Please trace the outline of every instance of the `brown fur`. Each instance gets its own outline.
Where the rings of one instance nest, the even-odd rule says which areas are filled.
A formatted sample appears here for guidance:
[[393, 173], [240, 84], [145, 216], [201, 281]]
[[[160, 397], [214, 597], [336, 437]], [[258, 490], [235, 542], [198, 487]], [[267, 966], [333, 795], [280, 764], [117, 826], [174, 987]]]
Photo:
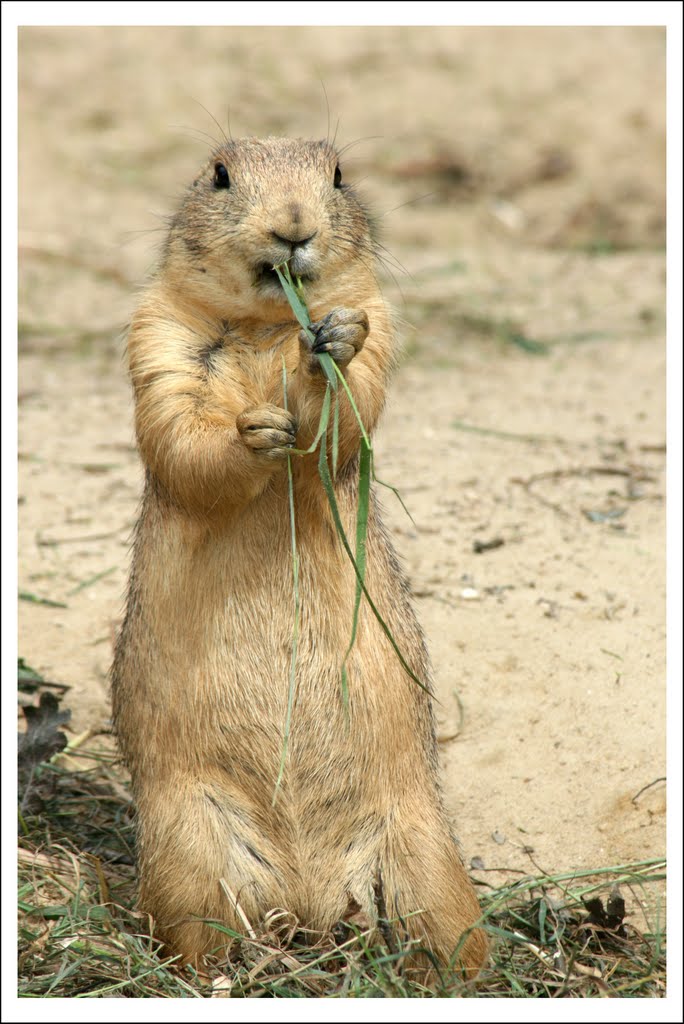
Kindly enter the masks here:
[[[283, 296], [264, 269], [294, 254], [293, 269], [303, 275], [313, 320], [334, 312], [318, 333], [344, 371], [365, 425], [372, 432], [381, 411], [395, 350], [394, 331], [375, 279], [368, 217], [351, 189], [334, 181], [338, 156], [329, 144], [281, 139], [232, 141], [216, 152], [189, 190], [171, 226], [160, 269], [133, 317], [128, 344], [139, 448], [147, 474], [136, 538], [126, 613], [111, 674], [115, 725], [130, 770], [138, 809], [140, 902], [172, 949], [193, 962], [221, 946], [221, 935], [201, 918], [244, 927], [229, 892], [254, 926], [274, 907], [290, 910], [304, 927], [328, 931], [353, 907], [378, 920], [378, 878], [386, 910], [445, 963], [479, 915], [478, 904], [454, 843], [439, 795], [431, 700], [405, 673], [364, 601], [356, 644], [350, 659], [348, 720], [341, 699], [340, 670], [349, 640], [354, 596], [354, 573], [336, 535], [314, 456], [292, 457], [300, 569], [301, 623], [291, 735], [283, 783], [273, 804], [286, 716], [294, 612], [286, 460], [291, 443], [307, 448], [318, 424], [326, 382]], [[423, 638], [409, 602], [408, 588], [373, 501], [369, 520], [367, 585], [416, 676], [428, 681], [429, 669]], [[337, 498], [349, 537], [354, 535], [358, 430], [347, 398], [341, 398]], [[487, 952], [483, 932], [474, 930], [461, 948], [460, 959], [468, 973], [478, 970]], [[230, 187], [217, 187], [217, 163], [228, 169]], [[288, 374], [287, 412], [283, 409], [282, 358]]]

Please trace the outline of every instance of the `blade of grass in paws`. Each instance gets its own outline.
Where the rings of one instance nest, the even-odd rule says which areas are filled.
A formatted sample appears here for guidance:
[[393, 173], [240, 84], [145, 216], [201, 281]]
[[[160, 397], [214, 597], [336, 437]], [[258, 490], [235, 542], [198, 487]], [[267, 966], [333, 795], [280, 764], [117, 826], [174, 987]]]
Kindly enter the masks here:
[[339, 401], [336, 395], [333, 416], [332, 441], [332, 475], [335, 480], [337, 476], [337, 470], [339, 446]]
[[292, 448], [288, 451], [290, 456], [300, 456], [312, 454], [318, 446], [319, 442], [327, 430], [329, 419], [331, 403], [331, 388], [326, 386], [326, 391], [324, 395], [319, 422], [316, 434], [309, 448], [303, 449]]
[[[315, 340], [314, 336], [310, 329], [311, 318], [303, 293], [303, 287], [299, 278], [296, 286], [292, 280], [288, 265], [286, 263], [279, 266], [273, 267], [278, 275], [289, 302], [299, 323], [306, 331], [311, 341]], [[366, 443], [370, 448], [370, 441], [350, 390], [343, 373], [328, 353], [320, 353], [318, 357], [329, 381], [337, 391], [337, 380], [341, 382], [346, 392]]]
[[379, 479], [375, 473], [372, 447], [359, 412], [352, 395], [347, 382], [339, 367], [333, 362], [337, 375], [345, 390], [362, 433], [363, 439], [370, 451], [371, 459], [370, 467], [369, 471], [372, 476], [373, 481], [386, 488], [392, 491], [400, 503], [404, 511], [414, 525], [415, 523], [397, 488]]
[[304, 450], [296, 449], [292, 449], [292, 455], [308, 455], [313, 453], [316, 449], [321, 439], [326, 435], [326, 439], [323, 444], [327, 444], [327, 429], [329, 421], [331, 402], [331, 388], [327, 387], [324, 395], [319, 423], [315, 438], [309, 448]]
[[[308, 309], [303, 298], [301, 284], [298, 290], [293, 281], [287, 262], [274, 267], [292, 310], [301, 326], [306, 332], [311, 342], [315, 342], [315, 337], [310, 328], [311, 321]], [[337, 389], [337, 381], [334, 362], [328, 353], [321, 353], [318, 357], [326, 377], [335, 390]]]
[[[300, 615], [299, 576], [299, 561], [297, 548], [292, 463], [292, 456], [288, 454], [287, 458], [288, 480], [288, 495], [290, 518], [292, 562], [293, 574], [294, 615], [292, 635], [291, 661], [285, 725], [279, 770], [272, 799], [272, 806], [276, 803], [277, 795], [284, 773], [291, 726], [292, 711], [294, 699]], [[282, 363], [283, 387], [283, 406], [287, 412], [287, 374], [284, 357]]]
[[[356, 640], [360, 604], [363, 582], [365, 578], [366, 542], [370, 485], [371, 445], [352, 395], [344, 376], [334, 360], [327, 353], [318, 356], [330, 384], [337, 388], [337, 379], [341, 382], [346, 391], [363, 435], [361, 447], [359, 471], [359, 489], [356, 530], [356, 561], [354, 565], [357, 577], [351, 637], [342, 667], [342, 693], [344, 706], [348, 706], [348, 684], [346, 666], [347, 660]], [[288, 265], [284, 264], [282, 268], [274, 267], [290, 304], [300, 324], [309, 334], [310, 340], [314, 341], [314, 334], [309, 330], [310, 316], [303, 293], [303, 288], [300, 280], [294, 286]], [[339, 402], [336, 395], [333, 418], [331, 454], [332, 478], [336, 479], [339, 447]], [[322, 412], [317, 435], [321, 437], [319, 464], [324, 463], [327, 471], [327, 428], [330, 394], [329, 390], [325, 393], [328, 400], [328, 411]]]
[[372, 450], [370, 440], [367, 433], [359, 412], [350, 389], [345, 377], [337, 364], [331, 360], [335, 371], [339, 380], [342, 384], [349, 400], [361, 431], [362, 436], [368, 448]]
[[363, 437], [363, 439], [369, 450], [371, 459], [369, 471], [372, 476], [373, 481], [386, 488], [392, 491], [400, 503], [406, 514], [415, 526], [415, 523], [397, 488], [379, 479], [375, 474], [373, 453], [371, 445], [360, 415], [357, 408], [347, 382], [337, 364], [334, 364], [336, 372], [346, 392], [360, 427]]
[[[315, 338], [310, 328], [311, 320], [309, 311], [304, 297], [302, 283], [298, 277], [296, 286], [292, 279], [288, 264], [284, 264], [274, 267], [289, 303], [299, 323], [307, 333], [309, 340], [313, 343]], [[336, 478], [339, 446], [339, 405], [336, 399], [333, 414], [332, 449], [332, 467], [333, 478]], [[336, 365], [328, 353], [320, 353], [318, 358], [328, 382], [337, 395]], [[319, 430], [314, 447], [323, 432]]]
[[[366, 598], [376, 618], [389, 640], [403, 668], [416, 684], [429, 693], [428, 689], [415, 675], [406, 662], [391, 632], [378, 611], [365, 585], [365, 575], [360, 572], [343, 528], [337, 504], [327, 459], [327, 417], [324, 426], [323, 419], [326, 410], [325, 399], [317, 434], [321, 436], [322, 441], [319, 451], [319, 472], [331, 509], [336, 528], [356, 574], [358, 587]], [[319, 356], [329, 382], [336, 391], [338, 378], [344, 387], [361, 430], [363, 437], [369, 456], [365, 469], [367, 479], [359, 482], [359, 491], [369, 490], [372, 461], [372, 446], [344, 375], [332, 358], [326, 353]], [[274, 267], [290, 305], [300, 325], [308, 332], [309, 338], [313, 341], [313, 333], [309, 330], [310, 318], [304, 297], [301, 282], [295, 287], [286, 263]], [[359, 528], [359, 512], [357, 508], [357, 548], [359, 544], [360, 529], [363, 533], [363, 549], [365, 554], [367, 511], [366, 506], [365, 519]], [[326, 393], [328, 416], [330, 405], [330, 388]], [[346, 673], [343, 668], [343, 697], [346, 689]], [[336, 454], [333, 450], [333, 466], [336, 462]], [[355, 601], [355, 622], [358, 615]]]
[[360, 574], [343, 527], [335, 495], [334, 488], [325, 453], [325, 448], [322, 444], [319, 455], [319, 472], [329, 503], [337, 531], [353, 567], [363, 593], [380, 626], [387, 637], [402, 667], [409, 676], [421, 689], [430, 695], [430, 690], [413, 672], [404, 658], [391, 632], [372, 599], [363, 579]]

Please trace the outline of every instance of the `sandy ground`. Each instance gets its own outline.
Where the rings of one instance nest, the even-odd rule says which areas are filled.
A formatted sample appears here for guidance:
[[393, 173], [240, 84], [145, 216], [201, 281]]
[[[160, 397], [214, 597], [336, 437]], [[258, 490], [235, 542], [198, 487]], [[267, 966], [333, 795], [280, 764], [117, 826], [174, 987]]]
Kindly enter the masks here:
[[68, 684], [74, 731], [105, 726], [109, 717], [106, 678], [125, 585], [129, 539], [141, 484], [121, 335], [158, 244], [162, 222], [220, 130], [208, 112], [235, 135], [336, 133], [341, 144], [356, 141], [343, 163], [380, 216], [389, 255], [383, 288], [404, 319], [405, 353], [376, 442], [378, 474], [400, 488], [416, 523], [410, 523], [389, 493], [383, 499], [427, 632], [435, 669], [445, 793], [467, 861], [479, 857], [477, 878], [490, 883], [541, 867], [549, 871], [601, 867], [660, 856], [665, 852], [665, 786], [665, 762], [664, 32], [656, 28], [406, 28], [282, 29], [266, 28], [33, 28], [20, 31], [20, 135], [19, 590], [60, 605], [19, 601], [19, 653], [49, 678]]

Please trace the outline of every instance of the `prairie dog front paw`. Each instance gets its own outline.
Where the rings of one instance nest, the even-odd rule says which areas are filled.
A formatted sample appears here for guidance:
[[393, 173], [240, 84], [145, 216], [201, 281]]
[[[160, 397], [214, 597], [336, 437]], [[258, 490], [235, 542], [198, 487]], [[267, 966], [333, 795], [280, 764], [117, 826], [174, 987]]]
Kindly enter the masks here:
[[271, 404], [265, 404], [260, 406], [245, 409], [236, 417], [236, 426], [242, 441], [254, 454], [272, 459], [284, 458], [295, 444], [298, 426], [296, 419], [289, 411]]
[[368, 335], [370, 327], [367, 314], [363, 310], [336, 307], [318, 322], [311, 324], [310, 329], [314, 336], [314, 342], [310, 341], [305, 331], [301, 330], [299, 336], [301, 356], [311, 373], [321, 373], [320, 361], [315, 356], [327, 352], [341, 368], [346, 367], [361, 349]]

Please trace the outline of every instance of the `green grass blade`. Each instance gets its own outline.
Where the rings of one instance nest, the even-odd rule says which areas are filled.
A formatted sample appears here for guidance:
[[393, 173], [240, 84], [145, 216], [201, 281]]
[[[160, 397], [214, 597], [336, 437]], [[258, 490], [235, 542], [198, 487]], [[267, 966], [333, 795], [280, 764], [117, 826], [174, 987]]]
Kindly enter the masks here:
[[327, 431], [329, 420], [332, 400], [331, 389], [328, 387], [325, 394], [322, 405], [316, 442], [309, 451], [312, 452], [315, 448], [319, 441], [321, 441], [321, 448], [327, 449]]
[[331, 388], [327, 386], [322, 405], [318, 428], [314, 439], [308, 449], [289, 449], [289, 455], [302, 456], [312, 454], [316, 449], [321, 439], [327, 430], [329, 419], [331, 404]]
[[335, 526], [357, 577], [362, 591], [375, 617], [389, 641], [402, 667], [409, 676], [419, 687], [432, 696], [431, 691], [414, 673], [404, 658], [391, 632], [372, 599], [361, 576], [342, 523], [334, 491], [334, 488], [326, 457], [319, 457], [319, 471], [332, 513]]
[[[310, 328], [310, 315], [304, 299], [300, 283], [299, 291], [292, 280], [288, 265], [285, 263], [273, 268], [277, 274], [286, 296], [296, 318], [307, 334], [311, 342], [315, 342], [315, 337]], [[337, 390], [337, 378], [335, 374], [335, 363], [327, 352], [318, 355], [323, 371], [329, 383]]]
[[25, 601], [52, 607], [67, 608], [67, 604], [47, 598], [39, 596], [27, 591], [19, 591], [18, 594], [19, 599]]
[[337, 471], [339, 448], [339, 400], [336, 394], [335, 399], [333, 422], [331, 451], [332, 459], [332, 474], [334, 480], [337, 476]]
[[310, 329], [310, 315], [306, 304], [301, 293], [301, 289], [298, 291], [292, 279], [288, 264], [286, 262], [273, 268], [278, 276], [289, 303], [296, 318], [300, 324], [307, 332], [311, 340], [314, 340], [314, 336]]
[[337, 364], [331, 359], [332, 366], [347, 395], [360, 428], [363, 439], [368, 447], [371, 448], [370, 440], [363, 423], [359, 412], [346, 379]]

